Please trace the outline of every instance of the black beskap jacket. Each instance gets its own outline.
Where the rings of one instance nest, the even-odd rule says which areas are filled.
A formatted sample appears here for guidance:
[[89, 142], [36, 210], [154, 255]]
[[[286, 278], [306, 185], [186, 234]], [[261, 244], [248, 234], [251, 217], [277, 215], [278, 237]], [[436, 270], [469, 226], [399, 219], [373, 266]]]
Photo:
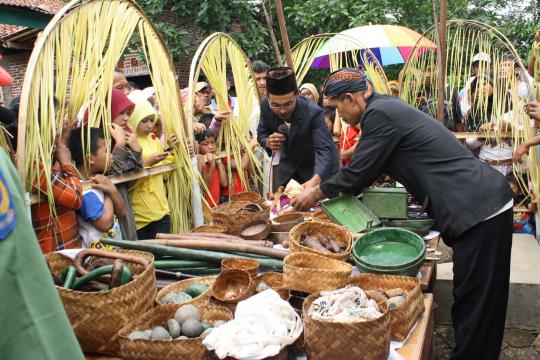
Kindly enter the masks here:
[[[293, 178], [301, 183], [307, 181], [317, 173], [323, 179], [332, 176], [337, 173], [339, 164], [337, 150], [327, 126], [324, 121], [322, 109], [318, 106], [303, 96], [298, 96], [295, 109], [291, 119], [291, 124], [287, 138], [281, 149], [281, 156], [278, 171], [278, 177], [280, 185], [284, 185], [289, 179]], [[282, 121], [270, 110], [268, 99], [264, 98], [261, 103], [261, 114], [257, 130], [259, 143], [266, 148], [267, 152], [272, 153], [266, 146], [267, 138], [277, 130]]]
[[512, 199], [512, 192], [504, 176], [479, 160], [457, 140], [455, 136], [436, 120], [398, 99], [384, 95], [374, 94], [368, 101], [367, 107], [361, 119], [362, 135], [349, 166], [342, 169], [340, 173], [322, 183], [320, 188], [326, 196], [334, 196], [341, 192], [355, 194], [359, 193], [383, 173], [387, 173], [403, 184], [410, 193], [419, 201], [428, 200], [427, 212], [435, 219], [435, 229], [441, 232], [446, 239], [450, 241], [496, 212]]

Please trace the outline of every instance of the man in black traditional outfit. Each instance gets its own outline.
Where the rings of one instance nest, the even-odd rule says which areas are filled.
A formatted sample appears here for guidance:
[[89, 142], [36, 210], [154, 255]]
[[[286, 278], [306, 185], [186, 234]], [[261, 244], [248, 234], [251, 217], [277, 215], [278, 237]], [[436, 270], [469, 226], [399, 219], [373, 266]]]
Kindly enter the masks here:
[[291, 68], [282, 67], [268, 70], [267, 76], [267, 97], [261, 101], [261, 113], [257, 131], [259, 144], [267, 149], [268, 153], [273, 155], [273, 165], [277, 165], [276, 157], [279, 157], [277, 180], [274, 189], [279, 185], [284, 185], [292, 178], [307, 187], [316, 186], [324, 179], [337, 173], [338, 167], [338, 160], [337, 149], [324, 121], [322, 109], [318, 106], [304, 97], [299, 96], [294, 72]]
[[444, 126], [420, 111], [393, 97], [374, 93], [372, 86], [361, 73], [353, 69], [343, 69], [329, 75], [324, 88], [324, 93], [349, 125], [361, 124], [362, 135], [349, 166], [333, 177], [324, 179], [320, 185], [306, 190], [291, 201], [296, 209], [309, 208], [321, 199], [343, 193], [358, 194], [383, 173], [388, 174], [404, 185], [413, 196], [427, 205], [427, 211], [435, 220], [435, 228], [442, 233], [444, 241], [453, 248], [454, 274], [454, 301], [452, 313], [456, 344], [451, 359], [498, 359], [503, 335], [508, 297], [512, 232], [512, 193], [504, 177], [498, 172], [474, 157]]

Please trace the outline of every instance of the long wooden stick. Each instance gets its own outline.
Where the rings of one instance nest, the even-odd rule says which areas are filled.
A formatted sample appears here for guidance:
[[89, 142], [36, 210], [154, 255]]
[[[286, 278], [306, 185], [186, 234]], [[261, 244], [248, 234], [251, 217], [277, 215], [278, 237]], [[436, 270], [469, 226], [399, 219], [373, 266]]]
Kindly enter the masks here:
[[290, 43], [289, 42], [286, 25], [285, 18], [282, 5], [281, 0], [276, 0], [275, 2], [276, 6], [276, 10], [283, 44], [285, 55], [288, 67], [294, 69], [291, 53]]
[[440, 13], [439, 32], [438, 30], [439, 38], [439, 50], [438, 54], [439, 60], [439, 64], [438, 73], [439, 71], [438, 82], [437, 117], [440, 122], [444, 122], [444, 112], [445, 90], [446, 61], [446, 0], [440, 0]]
[[191, 237], [185, 236], [187, 237], [153, 239], [147, 240], [142, 240], [143, 242], [153, 244], [162, 244], [169, 245], [165, 242], [171, 241], [176, 242], [180, 244], [189, 244], [193, 242], [197, 242], [201, 241], [215, 243], [219, 243], [240, 244], [258, 246], [272, 248], [274, 244], [270, 241], [258, 240], [235, 240], [227, 239], [211, 238], [199, 237], [195, 236]]
[[185, 241], [179, 240], [157, 239], [159, 240], [150, 240], [138, 241], [139, 244], [147, 244], [168, 246], [180, 248], [217, 251], [232, 252], [236, 252], [269, 256], [278, 259], [283, 259], [291, 253], [287, 250], [275, 249], [261, 246], [241, 244], [236, 243], [220, 242], [200, 240]]
[[280, 52], [278, 43], [274, 32], [272, 19], [267, 9], [265, 4], [265, 0], [261, 0], [261, 4], [267, 25], [272, 44], [276, 55], [276, 58], [279, 64], [283, 63], [282, 62], [282, 58]]

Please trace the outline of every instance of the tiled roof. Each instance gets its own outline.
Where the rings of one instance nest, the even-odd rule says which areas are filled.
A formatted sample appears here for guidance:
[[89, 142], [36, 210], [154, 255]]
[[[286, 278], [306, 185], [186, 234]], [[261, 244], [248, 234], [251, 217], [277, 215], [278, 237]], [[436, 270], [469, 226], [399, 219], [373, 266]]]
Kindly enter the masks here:
[[0, 38], [3, 38], [8, 35], [15, 33], [24, 29], [26, 28], [22, 26], [4, 24], [0, 24]]
[[6, 5], [10, 6], [27, 8], [33, 10], [38, 11], [49, 14], [54, 14], [67, 4], [62, 0], [0, 0], [0, 5]]

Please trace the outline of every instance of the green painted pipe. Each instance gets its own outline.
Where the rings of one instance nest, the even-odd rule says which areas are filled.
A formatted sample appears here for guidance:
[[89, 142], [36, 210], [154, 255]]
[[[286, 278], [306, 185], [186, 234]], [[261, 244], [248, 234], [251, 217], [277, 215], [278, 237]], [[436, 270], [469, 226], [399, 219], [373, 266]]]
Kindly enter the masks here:
[[69, 266], [67, 269], [67, 270], [64, 282], [64, 288], [71, 289], [73, 285], [74, 281], [76, 277], [77, 271], [75, 267], [73, 266]]
[[[106, 265], [91, 271], [77, 279], [73, 284], [72, 289], [74, 290], [85, 284], [98, 278], [104, 275], [110, 274], [112, 273], [113, 265]], [[130, 281], [132, 277], [132, 273], [129, 267], [125, 266], [123, 268], [121, 282], [122, 285], [126, 284]]]
[[[199, 250], [183, 248], [177, 248], [169, 246], [153, 244], [143, 244], [139, 241], [132, 241], [108, 239], [103, 239], [100, 241], [104, 244], [123, 248], [149, 252], [157, 255], [166, 256], [172, 256], [180, 259], [199, 260], [220, 264], [222, 259], [227, 258], [245, 258], [252, 259], [249, 257], [229, 253], [204, 250]], [[283, 261], [275, 259], [259, 259], [261, 267], [270, 270], [281, 270], [283, 267]]]
[[213, 263], [209, 262], [193, 260], [175, 260], [172, 259], [168, 260], [158, 260], [154, 262], [155, 269], [176, 269], [196, 267], [213, 267], [214, 265]]

